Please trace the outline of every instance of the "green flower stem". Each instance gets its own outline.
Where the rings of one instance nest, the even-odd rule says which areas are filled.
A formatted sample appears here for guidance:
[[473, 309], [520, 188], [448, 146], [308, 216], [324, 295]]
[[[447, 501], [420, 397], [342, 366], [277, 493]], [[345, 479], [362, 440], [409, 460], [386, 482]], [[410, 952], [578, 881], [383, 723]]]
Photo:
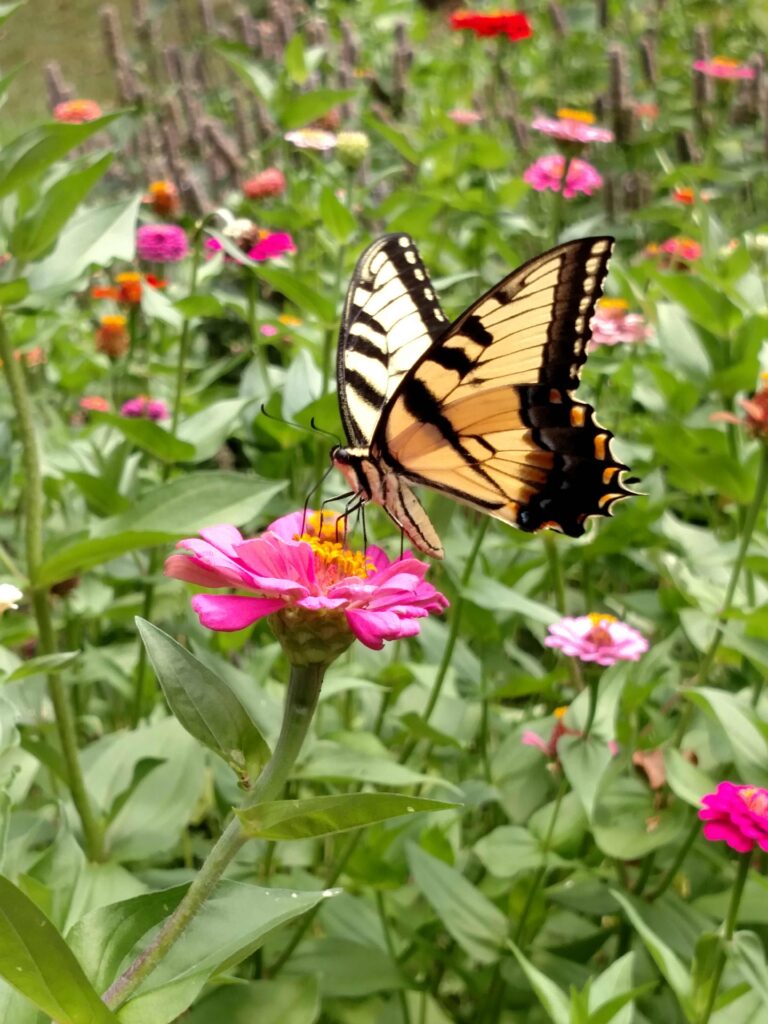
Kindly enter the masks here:
[[[717, 621], [713, 637], [705, 653], [695, 680], [699, 684], [705, 683], [720, 646], [730, 610], [752, 537], [768, 488], [768, 443], [763, 443], [761, 453], [761, 458], [753, 500], [746, 515], [739, 545], [725, 595], [722, 609]], [[674, 742], [679, 746], [685, 734], [693, 709], [690, 705], [682, 714]]]
[[744, 888], [748, 875], [752, 854], [750, 852], [741, 855], [729, 907], [724, 925], [724, 942], [720, 949], [717, 963], [712, 976], [706, 1007], [700, 1019], [699, 1024], [708, 1024], [716, 1002], [720, 983], [726, 962], [726, 952], [724, 946], [732, 939], [736, 924], [738, 912]]
[[583, 733], [583, 739], [585, 740], [589, 737], [594, 721], [598, 703], [600, 678], [599, 676], [591, 676], [588, 683], [589, 689], [589, 703], [586, 722]]
[[[377, 908], [388, 952], [393, 963], [397, 963], [397, 957], [386, 911], [383, 893], [377, 889], [375, 896]], [[397, 995], [399, 1003], [402, 1024], [412, 1024], [407, 1001], [407, 996], [403, 989], [398, 989]]]
[[[189, 342], [191, 331], [191, 317], [184, 317], [180, 338], [171, 426], [171, 433], [175, 435], [179, 420]], [[206, 221], [205, 217], [197, 224], [193, 238], [193, 254], [188, 297], [192, 298], [196, 294], [199, 270], [202, 253], [202, 234]]]
[[[191, 317], [185, 317], [182, 324], [177, 364], [174, 397], [172, 411], [171, 434], [175, 436], [179, 421], [185, 374], [185, 367], [191, 331]], [[139, 645], [132, 715], [132, 727], [136, 727], [143, 717], [144, 711], [144, 692], [147, 669], [147, 652], [144, 644], [139, 640]], [[197, 225], [193, 239], [193, 259], [190, 277], [188, 297], [192, 298], [196, 294], [202, 249], [201, 242], [203, 229], [206, 222], [205, 217]], [[144, 619], [150, 620], [152, 616], [155, 588], [154, 582], [150, 582], [145, 586], [141, 614]], [[160, 553], [154, 549], [149, 556], [146, 575], [151, 579], [158, 571], [160, 563]], [[167, 481], [171, 468], [168, 464], [163, 471], [163, 482]]]
[[691, 827], [686, 838], [679, 848], [673, 861], [657, 885], [647, 897], [648, 901], [652, 902], [662, 895], [672, 883], [686, 858], [701, 829], [701, 823], [698, 816], [694, 816]]
[[543, 540], [550, 571], [550, 576], [556, 607], [561, 616], [566, 615], [566, 598], [564, 574], [555, 535], [548, 530], [543, 533]]
[[[458, 636], [462, 616], [464, 601], [463, 592], [471, 578], [478, 554], [490, 522], [490, 517], [484, 517], [478, 528], [459, 583], [459, 593], [453, 605], [448, 637], [429, 697], [422, 716], [424, 722], [428, 723], [439, 699], [452, 658]], [[418, 741], [412, 740], [404, 749], [399, 763], [407, 763]]]
[[[55, 653], [57, 648], [56, 635], [52, 619], [47, 587], [39, 585], [38, 579], [43, 560], [43, 481], [33, 411], [22, 370], [15, 358], [4, 324], [0, 321], [0, 358], [3, 363], [22, 445], [24, 522], [27, 569], [34, 614], [37, 622], [40, 652], [44, 655]], [[52, 672], [47, 675], [48, 690], [54, 708], [56, 725], [70, 792], [82, 826], [86, 853], [91, 861], [103, 860], [103, 827], [96, 814], [87, 792], [79, 758], [75, 718], [69, 695], [58, 673]]]
[[564, 201], [565, 201], [564, 193], [566, 188], [568, 174], [574, 155], [570, 154], [564, 156], [564, 160], [563, 171], [559, 190], [554, 193], [554, 197], [552, 211], [552, 246], [557, 245], [560, 233], [562, 229]]
[[536, 873], [533, 881], [528, 890], [526, 900], [518, 922], [514, 938], [515, 944], [519, 946], [523, 937], [526, 923], [536, 896], [545, 878], [547, 870], [547, 859], [561, 805], [567, 789], [567, 781], [564, 776], [560, 782], [548, 828], [542, 844], [542, 862]]
[[[238, 819], [234, 817], [217, 841], [178, 907], [162, 926], [150, 944], [133, 962], [102, 996], [104, 1001], [112, 1010], [122, 1005], [162, 960], [175, 942], [179, 939], [215, 888], [229, 864], [249, 838]], [[308, 666], [292, 666], [285, 701], [281, 732], [271, 758], [259, 776], [242, 806], [249, 807], [276, 798], [287, 779], [304, 742], [317, 705], [326, 665], [317, 664]]]

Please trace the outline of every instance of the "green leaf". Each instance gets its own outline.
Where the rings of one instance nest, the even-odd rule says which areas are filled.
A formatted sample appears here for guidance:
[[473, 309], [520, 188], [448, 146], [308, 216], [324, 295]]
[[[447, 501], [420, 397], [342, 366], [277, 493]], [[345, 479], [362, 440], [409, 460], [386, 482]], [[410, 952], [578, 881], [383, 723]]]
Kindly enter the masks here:
[[58, 671], [70, 664], [80, 657], [81, 651], [70, 651], [41, 656], [25, 661], [5, 678], [4, 682], [16, 681], [30, 676]]
[[275, 267], [267, 267], [265, 262], [252, 267], [257, 276], [280, 292], [305, 314], [311, 314], [324, 325], [334, 325], [336, 318], [335, 302], [325, 294], [310, 287], [303, 278], [291, 271]]
[[681, 830], [687, 826], [687, 807], [678, 801], [660, 810], [655, 803], [653, 793], [636, 778], [616, 778], [601, 792], [594, 808], [591, 826], [596, 843], [605, 854], [623, 860], [635, 860], [679, 839]]
[[331, 187], [327, 186], [321, 190], [319, 202], [319, 210], [322, 221], [325, 227], [334, 239], [339, 242], [346, 242], [356, 230], [357, 224], [356, 219], [347, 206], [340, 201]]
[[297, 85], [302, 85], [306, 82], [308, 75], [308, 70], [305, 57], [305, 42], [300, 32], [295, 32], [290, 39], [284, 50], [283, 57], [284, 65], [289, 78]]
[[613, 896], [619, 903], [642, 940], [654, 961], [676, 995], [685, 1014], [691, 1019], [692, 1009], [692, 988], [689, 973], [674, 951], [652, 929], [645, 919], [646, 908], [641, 902], [616, 890], [611, 890]]
[[472, 959], [480, 963], [495, 963], [499, 958], [507, 935], [507, 919], [498, 908], [458, 871], [414, 844], [408, 844], [407, 851], [409, 864], [417, 886], [451, 935]]
[[169, 431], [149, 419], [126, 417], [107, 412], [95, 411], [90, 414], [95, 423], [103, 423], [117, 430], [127, 439], [154, 457], [166, 463], [170, 463], [191, 461], [195, 456], [195, 448], [190, 444], [173, 436]]
[[537, 868], [545, 861], [550, 867], [557, 867], [567, 862], [550, 852], [545, 855], [538, 840], [524, 826], [498, 826], [487, 834], [475, 844], [474, 851], [486, 869], [496, 878], [512, 878], [519, 873]]
[[270, 755], [269, 747], [240, 700], [225, 682], [173, 639], [153, 624], [137, 617], [135, 622], [167, 701], [175, 717], [190, 734], [223, 759], [241, 777], [254, 778]]
[[741, 775], [752, 783], [759, 785], [768, 785], [768, 744], [757, 723], [750, 707], [733, 694], [713, 687], [701, 687], [684, 691], [684, 696], [703, 709], [721, 728], [732, 749], [733, 757]]
[[702, 770], [688, 760], [675, 748], [669, 747], [664, 750], [664, 760], [667, 784], [675, 795], [697, 809], [701, 807], [702, 796], [714, 792], [717, 783]]
[[184, 420], [177, 431], [178, 438], [194, 446], [195, 450], [194, 461], [199, 462], [212, 458], [237, 428], [238, 424], [243, 420], [246, 409], [252, 404], [252, 400], [243, 398], [230, 398], [214, 402]]
[[518, 961], [543, 1007], [554, 1024], [570, 1024], [571, 1018], [569, 1000], [560, 988], [546, 975], [535, 967], [515, 944], [510, 940], [508, 944]]
[[23, 262], [29, 262], [35, 260], [50, 248], [64, 226], [93, 187], [102, 177], [112, 162], [114, 153], [107, 153], [84, 169], [71, 172], [51, 186], [45, 193], [32, 214], [17, 223], [12, 231], [9, 246], [15, 258]]
[[4, 3], [0, 4], [0, 26], [4, 25], [5, 21], [17, 10], [25, 4], [26, 0], [18, 0], [18, 2]]
[[318, 978], [322, 997], [329, 999], [362, 999], [378, 992], [389, 992], [406, 987], [406, 981], [394, 960], [385, 949], [353, 939], [332, 935], [316, 939], [305, 940], [291, 956], [290, 971]]
[[275, 495], [284, 488], [285, 482], [265, 481], [249, 475], [213, 471], [187, 474], [158, 486], [136, 502], [131, 511], [99, 522], [94, 526], [91, 537], [77, 539], [67, 544], [59, 543], [58, 550], [44, 561], [39, 578], [40, 583], [50, 585], [92, 567], [109, 561], [129, 551], [173, 542], [199, 532], [202, 528], [225, 522], [240, 526], [259, 514]]
[[22, 301], [29, 294], [29, 285], [27, 279], [21, 278], [16, 280], [0, 283], [0, 306], [12, 306]]
[[581, 802], [587, 816], [591, 821], [601, 782], [606, 771], [612, 760], [612, 755], [605, 741], [591, 735], [585, 738], [580, 736], [563, 736], [558, 743], [558, 754], [568, 781]]
[[472, 583], [464, 593], [465, 598], [481, 608], [503, 614], [517, 614], [549, 626], [558, 619], [558, 612], [521, 594], [512, 587], [508, 587], [489, 577], [484, 577], [474, 574]]
[[11, 158], [10, 163], [4, 173], [0, 172], [0, 197], [5, 196], [42, 174], [54, 163], [94, 134], [100, 131], [122, 114], [113, 113], [93, 121], [80, 124], [51, 123], [35, 128], [16, 139], [9, 146]]
[[184, 1018], [184, 1024], [211, 1024], [216, 1021], [226, 1024], [315, 1024], [320, 1014], [320, 1001], [317, 977], [310, 975], [284, 976], [269, 980], [224, 985], [202, 999]]
[[144, 894], [93, 910], [75, 923], [67, 935], [67, 942], [96, 990], [105, 991], [119, 974], [121, 965], [144, 936], [173, 912], [187, 890], [186, 884], [171, 888]]
[[182, 317], [188, 319], [200, 317], [219, 317], [225, 315], [225, 309], [222, 303], [215, 296], [208, 294], [196, 294], [188, 296], [173, 303], [174, 308], [180, 313]]
[[371, 117], [366, 117], [363, 122], [367, 128], [388, 142], [405, 160], [414, 165], [419, 165], [421, 157], [413, 146], [406, 138], [403, 132], [384, 122]]
[[284, 101], [279, 117], [280, 122], [284, 130], [300, 128], [328, 113], [332, 109], [356, 96], [356, 90], [350, 89], [337, 90], [327, 89], [320, 89], [312, 92], [295, 94]]
[[235, 811], [248, 834], [254, 837], [271, 840], [289, 840], [310, 838], [334, 834], [417, 812], [453, 809], [457, 805], [427, 799], [392, 793], [357, 793], [293, 800], [266, 802], [253, 807]]
[[682, 308], [677, 303], [659, 302], [656, 308], [658, 320], [657, 334], [662, 351], [671, 369], [687, 378], [700, 383], [706, 380], [711, 372], [711, 363], [707, 351]]
[[30, 899], [8, 880], [0, 876], [0, 976], [59, 1024], [115, 1024], [116, 1019], [90, 984], [77, 960], [53, 925]]
[[211, 47], [216, 51], [247, 87], [253, 91], [257, 97], [265, 103], [271, 105], [275, 90], [275, 84], [266, 71], [257, 63], [246, 58], [241, 47], [219, 40], [215, 40]]
[[61, 292], [67, 290], [91, 265], [106, 266], [113, 260], [132, 261], [135, 251], [136, 221], [142, 195], [136, 195], [108, 205], [85, 210], [75, 216], [60, 235], [54, 251], [30, 270], [30, 289], [34, 292], [45, 290]]
[[758, 992], [765, 1006], [768, 1006], [768, 964], [766, 960], [765, 945], [758, 935], [750, 931], [736, 931], [730, 943], [731, 958], [734, 965], [753, 991]]
[[278, 929], [336, 893], [331, 890], [304, 892], [263, 888], [226, 879], [220, 884], [184, 933], [160, 964], [143, 982], [135, 995], [119, 1010], [120, 1024], [169, 1024], [189, 1006], [211, 976], [226, 971], [253, 953]]

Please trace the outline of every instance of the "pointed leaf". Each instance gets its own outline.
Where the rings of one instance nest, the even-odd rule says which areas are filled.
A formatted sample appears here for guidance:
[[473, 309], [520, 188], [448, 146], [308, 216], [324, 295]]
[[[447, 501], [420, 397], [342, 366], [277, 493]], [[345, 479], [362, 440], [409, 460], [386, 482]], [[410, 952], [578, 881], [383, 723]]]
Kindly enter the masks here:
[[104, 423], [119, 431], [123, 436], [151, 455], [167, 463], [190, 461], [196, 456], [194, 446], [176, 437], [157, 423], [148, 419], [120, 416], [113, 413], [96, 411], [90, 414], [94, 422]]
[[302, 127], [323, 116], [334, 108], [356, 96], [356, 91], [352, 89], [333, 90], [329, 89], [321, 89], [311, 92], [294, 94], [284, 103], [280, 118], [283, 129], [293, 129]]
[[225, 682], [173, 639], [153, 624], [137, 617], [137, 627], [170, 708], [183, 727], [193, 736], [223, 759], [240, 776], [255, 777], [270, 755], [269, 747], [240, 700]]
[[517, 959], [539, 1000], [554, 1024], [570, 1024], [571, 1020], [570, 1003], [563, 991], [549, 978], [532, 964], [512, 941], [509, 941], [509, 946]]
[[507, 935], [507, 919], [498, 908], [456, 869], [429, 854], [416, 844], [408, 844], [408, 859], [416, 884], [454, 939], [469, 955], [472, 959], [480, 963], [492, 963], [498, 960]]
[[115, 1017], [104, 1004], [86, 977], [81, 966], [51, 922], [30, 899], [8, 880], [0, 875], [0, 975], [9, 983], [59, 1024], [115, 1024]]
[[421, 798], [392, 793], [358, 793], [294, 800], [266, 802], [253, 807], [235, 811], [249, 835], [263, 839], [276, 840], [304, 839], [334, 834], [417, 812], [454, 809], [457, 805]]

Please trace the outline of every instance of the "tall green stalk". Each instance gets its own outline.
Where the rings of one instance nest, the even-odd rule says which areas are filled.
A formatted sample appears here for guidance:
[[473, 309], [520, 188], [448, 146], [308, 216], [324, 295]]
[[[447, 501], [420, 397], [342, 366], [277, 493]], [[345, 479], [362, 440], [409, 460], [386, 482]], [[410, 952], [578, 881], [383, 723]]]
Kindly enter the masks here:
[[[4, 324], [0, 320], [0, 352], [22, 443], [24, 523], [27, 569], [34, 615], [37, 623], [40, 653], [44, 655], [56, 653], [57, 641], [50, 608], [48, 587], [38, 582], [43, 561], [43, 534], [44, 508], [43, 483], [33, 409], [22, 370], [15, 358]], [[75, 717], [68, 693], [58, 672], [50, 672], [47, 677], [48, 692], [55, 711], [55, 720], [70, 792], [82, 827], [86, 853], [92, 861], [103, 860], [103, 829], [88, 795], [79, 758]]]
[[[249, 838], [238, 819], [234, 817], [215, 844], [181, 902], [160, 929], [150, 944], [129, 966], [103, 995], [104, 1002], [113, 1009], [122, 1005], [158, 965], [187, 928], [214, 890], [229, 864]], [[304, 742], [316, 708], [326, 665], [293, 666], [286, 694], [281, 732], [271, 758], [256, 781], [243, 806], [250, 807], [274, 798], [279, 794], [287, 779]]]
[[744, 888], [748, 875], [752, 853], [741, 854], [737, 873], [724, 926], [724, 939], [718, 955], [718, 959], [711, 979], [707, 1001], [703, 1014], [697, 1024], [708, 1024], [715, 1005], [723, 972], [726, 964], [726, 951], [724, 947], [733, 937], [737, 920], [738, 912]]

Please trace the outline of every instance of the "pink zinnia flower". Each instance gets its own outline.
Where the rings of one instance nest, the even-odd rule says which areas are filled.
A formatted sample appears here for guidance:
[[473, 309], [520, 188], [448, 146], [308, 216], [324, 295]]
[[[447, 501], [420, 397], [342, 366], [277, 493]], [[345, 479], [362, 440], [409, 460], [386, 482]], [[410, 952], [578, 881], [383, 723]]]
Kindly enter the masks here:
[[598, 303], [591, 322], [592, 336], [588, 346], [591, 351], [599, 345], [612, 346], [618, 344], [639, 342], [647, 339], [650, 332], [644, 318], [641, 314], [627, 312], [627, 303], [620, 299], [602, 299]]
[[587, 112], [566, 108], [557, 111], [557, 118], [541, 116], [534, 119], [531, 126], [533, 129], [564, 142], [584, 144], [595, 142], [614, 142], [614, 134], [608, 129], [595, 125], [593, 116]]
[[[560, 192], [566, 161], [565, 155], [560, 154], [549, 154], [538, 159], [524, 171], [523, 180], [537, 191], [550, 190]], [[603, 184], [603, 179], [596, 169], [589, 163], [579, 158], [572, 158], [569, 163], [566, 183], [563, 193], [565, 198], [571, 198], [578, 193], [589, 195]]]
[[660, 252], [678, 259], [688, 262], [693, 262], [700, 258], [702, 250], [701, 245], [692, 239], [682, 236], [675, 236], [664, 241], [659, 247]]
[[754, 68], [727, 57], [721, 56], [716, 56], [710, 60], [698, 60], [693, 63], [694, 70], [709, 77], [731, 80], [740, 79], [755, 79], [756, 73]]
[[383, 550], [373, 546], [362, 552], [346, 548], [340, 519], [330, 514], [293, 512], [273, 522], [262, 535], [245, 540], [237, 529], [226, 524], [202, 530], [200, 537], [183, 540], [176, 546], [183, 552], [169, 556], [165, 564], [165, 574], [197, 585], [242, 590], [246, 594], [196, 595], [191, 602], [203, 625], [214, 630], [231, 631], [243, 629], [262, 618], [280, 612], [295, 611], [318, 621], [334, 612], [342, 627], [369, 648], [380, 649], [385, 641], [418, 634], [418, 619], [447, 608], [448, 600], [424, 579], [428, 566], [409, 554], [390, 562]]
[[709, 841], [724, 841], [733, 849], [741, 853], [751, 853], [757, 844], [763, 851], [768, 852], [768, 790], [758, 787], [735, 784], [726, 780], [718, 784], [716, 791], [703, 797], [703, 806], [698, 813], [701, 820], [705, 822], [702, 830]]
[[[253, 245], [243, 250], [251, 260], [259, 262], [295, 252], [296, 247], [290, 234], [283, 232], [272, 233], [261, 231], [259, 240]], [[205, 243], [205, 247], [211, 254], [221, 251], [222, 247], [221, 243], [215, 238], [208, 238]], [[228, 262], [238, 262], [227, 254], [224, 259]]]
[[456, 108], [449, 111], [447, 115], [455, 124], [464, 126], [477, 123], [483, 120], [483, 115], [473, 110]]
[[148, 262], [167, 263], [179, 262], [187, 255], [189, 246], [186, 233], [182, 227], [172, 224], [147, 224], [138, 228], [136, 238], [138, 257]]
[[761, 378], [761, 386], [751, 398], [739, 398], [739, 403], [746, 415], [743, 419], [728, 411], [714, 412], [709, 419], [715, 422], [728, 422], [744, 427], [754, 437], [764, 439], [768, 438], [768, 373], [762, 373]]
[[155, 421], [169, 419], [169, 411], [165, 401], [157, 399], [151, 399], [146, 396], [141, 395], [127, 401], [121, 406], [121, 415], [128, 418], [146, 418]]
[[610, 615], [599, 613], [592, 613], [578, 617], [565, 617], [548, 627], [549, 635], [544, 642], [546, 646], [559, 649], [566, 655], [574, 656], [585, 662], [594, 662], [603, 666], [610, 666], [621, 660], [635, 661], [649, 649], [648, 641], [636, 630]]
[[334, 148], [337, 142], [335, 134], [326, 130], [315, 128], [305, 128], [287, 132], [284, 136], [285, 140], [302, 149], [310, 149], [318, 151], [326, 151]]
[[242, 189], [245, 196], [250, 199], [259, 199], [281, 195], [286, 189], [286, 180], [282, 171], [274, 167], [270, 167], [254, 175], [243, 182]]
[[[542, 752], [548, 759], [553, 760], [557, 758], [557, 746], [561, 738], [566, 735], [577, 736], [584, 735], [578, 730], [569, 728], [562, 722], [568, 710], [567, 706], [562, 706], [555, 709], [553, 713], [555, 721], [552, 731], [548, 739], [545, 739], [532, 730], [526, 730], [521, 737], [521, 742], [525, 745], [534, 747]], [[618, 745], [615, 740], [609, 740], [607, 745], [611, 754], [614, 758], [618, 753]]]
[[259, 333], [266, 337], [275, 337], [278, 333], [278, 328], [271, 324], [262, 324], [259, 329]]
[[88, 99], [74, 99], [59, 103], [54, 107], [53, 114], [54, 119], [62, 123], [79, 124], [98, 119], [102, 116], [102, 109], [96, 101]]

